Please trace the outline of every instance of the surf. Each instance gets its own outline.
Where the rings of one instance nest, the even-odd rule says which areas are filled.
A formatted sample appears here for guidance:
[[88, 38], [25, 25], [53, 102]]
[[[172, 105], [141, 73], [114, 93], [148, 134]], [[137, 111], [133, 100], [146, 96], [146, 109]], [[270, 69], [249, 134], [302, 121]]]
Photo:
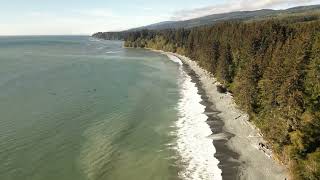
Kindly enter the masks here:
[[[222, 180], [222, 171], [218, 168], [219, 161], [214, 156], [216, 150], [213, 144], [212, 136], [212, 132], [209, 125], [207, 123], [208, 117], [205, 113], [205, 106], [201, 104], [202, 99], [197, 86], [192, 80], [191, 76], [182, 68], [180, 68], [180, 78], [179, 82], [180, 94], [180, 99], [177, 106], [178, 114], [178, 119], [175, 124], [177, 129], [176, 132], [177, 140], [176, 149], [181, 157], [180, 164], [182, 165], [182, 169], [179, 174], [179, 177], [185, 180]], [[168, 54], [168, 58], [182, 67], [182, 61], [174, 55]]]

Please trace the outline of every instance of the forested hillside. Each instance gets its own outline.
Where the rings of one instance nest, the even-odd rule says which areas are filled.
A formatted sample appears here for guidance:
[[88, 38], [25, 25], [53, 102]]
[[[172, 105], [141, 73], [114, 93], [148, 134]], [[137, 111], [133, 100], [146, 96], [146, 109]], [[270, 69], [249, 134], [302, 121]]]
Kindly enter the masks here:
[[167, 21], [149, 25], [128, 30], [120, 32], [102, 32], [96, 33], [92, 36], [99, 38], [112, 40], [116, 39], [119, 40], [119, 39], [123, 40], [130, 32], [146, 30], [157, 30], [176, 29], [180, 29], [185, 28], [185, 29], [197, 27], [201, 26], [205, 26], [214, 25], [214, 24], [228, 21], [240, 22], [247, 22], [260, 20], [264, 20], [272, 18], [283, 19], [287, 19], [291, 18], [292, 19], [301, 18], [304, 20], [312, 20], [319, 19], [320, 11], [320, 5], [313, 5], [309, 6], [303, 6], [291, 8], [284, 10], [277, 10], [265, 9], [253, 11], [240, 11], [227, 13], [217, 14], [210, 15], [193, 19], [181, 21]]
[[276, 154], [277, 158], [287, 165], [294, 179], [311, 179], [315, 180], [320, 178], [320, 22], [317, 18], [309, 19], [303, 16], [289, 19], [272, 19], [253, 22], [225, 22], [210, 26], [187, 29], [152, 31], [146, 30], [124, 33], [118, 38], [125, 39], [125, 46], [132, 47], [150, 48], [178, 53], [187, 56], [196, 61], [204, 68], [214, 74], [233, 94], [238, 105], [250, 115], [250, 120], [259, 127], [271, 147]]
[[270, 18], [283, 18], [293, 16], [298, 16], [302, 14], [320, 13], [320, 5], [313, 5], [309, 6], [303, 6], [291, 8], [283, 10], [264, 9], [252, 11], [240, 11], [225, 13], [218, 14], [214, 14], [206, 16], [188, 20], [178, 21], [168, 21], [149, 25], [142, 27], [131, 29], [129, 31], [146, 29], [151, 30], [175, 29], [182, 28], [189, 28], [206, 25], [212, 25], [220, 22], [227, 21], [245, 21], [260, 20]]

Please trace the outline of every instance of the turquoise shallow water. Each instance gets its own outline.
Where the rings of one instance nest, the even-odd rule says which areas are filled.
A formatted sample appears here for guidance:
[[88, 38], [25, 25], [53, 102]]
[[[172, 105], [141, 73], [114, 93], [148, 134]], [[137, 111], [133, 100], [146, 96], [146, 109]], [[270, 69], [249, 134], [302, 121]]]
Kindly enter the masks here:
[[177, 153], [167, 145], [175, 142], [176, 137], [169, 132], [175, 131], [174, 124], [178, 118], [177, 105], [179, 98], [179, 89], [178, 85], [179, 71], [178, 65], [168, 60], [166, 56], [144, 50], [122, 49], [122, 42], [110, 41], [99, 41], [86, 37], [73, 37], [54, 36], [50, 37], [0, 37], [0, 180], [129, 180], [163, 180], [178, 179], [179, 169], [177, 163]]

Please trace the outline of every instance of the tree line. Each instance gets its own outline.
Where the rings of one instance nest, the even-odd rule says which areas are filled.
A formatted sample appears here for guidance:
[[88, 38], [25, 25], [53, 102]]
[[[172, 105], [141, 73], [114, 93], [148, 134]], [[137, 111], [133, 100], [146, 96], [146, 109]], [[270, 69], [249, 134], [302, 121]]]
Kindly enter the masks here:
[[189, 57], [205, 69], [210, 72], [233, 93], [235, 100], [239, 107], [248, 113], [252, 122], [259, 128], [278, 159], [285, 163], [289, 169], [293, 179], [320, 179], [320, 22], [319, 18], [308, 18], [298, 17], [294, 19], [272, 19], [250, 22], [224, 22], [210, 26], [197, 27], [191, 29], [144, 30], [132, 32], [108, 33], [100, 33], [110, 37], [125, 40], [125, 46], [130, 47], [150, 48], [178, 53]]

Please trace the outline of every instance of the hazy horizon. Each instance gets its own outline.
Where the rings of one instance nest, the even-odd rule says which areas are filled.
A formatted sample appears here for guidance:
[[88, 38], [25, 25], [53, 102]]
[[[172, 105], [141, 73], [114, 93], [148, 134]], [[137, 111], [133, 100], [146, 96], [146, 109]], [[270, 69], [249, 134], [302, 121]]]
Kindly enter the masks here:
[[0, 13], [0, 36], [51, 35], [90, 35], [95, 32], [104, 31], [119, 31], [165, 21], [170, 21], [185, 20], [208, 15], [213, 14], [225, 13], [235, 11], [240, 11], [266, 9], [285, 9], [297, 6], [311, 5], [320, 4], [320, 0], [238, 0], [223, 1], [213, 0], [200, 0], [196, 2], [189, 0], [178, 0], [173, 2], [168, 0], [164, 0], [160, 2], [151, 2], [144, 0], [129, 1], [127, 0], [121, 0], [117, 2], [107, 2], [100, 0], [94, 0], [90, 2], [78, 2], [74, 0], [66, 2], [59, 0], [52, 2], [43, 2], [39, 0], [31, 0], [27, 2], [18, 0], [2, 3], [2, 10]]

